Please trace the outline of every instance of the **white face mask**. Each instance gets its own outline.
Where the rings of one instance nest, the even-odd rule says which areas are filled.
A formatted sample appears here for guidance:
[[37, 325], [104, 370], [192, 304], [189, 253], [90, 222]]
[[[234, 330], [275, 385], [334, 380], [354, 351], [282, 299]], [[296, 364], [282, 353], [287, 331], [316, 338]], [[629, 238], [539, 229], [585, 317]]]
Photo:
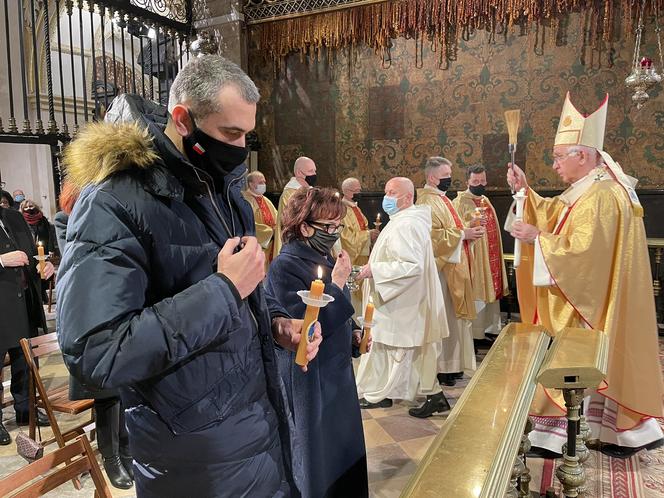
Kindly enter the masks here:
[[266, 184], [257, 184], [255, 188], [255, 193], [257, 193], [259, 195], [264, 195], [266, 191]]

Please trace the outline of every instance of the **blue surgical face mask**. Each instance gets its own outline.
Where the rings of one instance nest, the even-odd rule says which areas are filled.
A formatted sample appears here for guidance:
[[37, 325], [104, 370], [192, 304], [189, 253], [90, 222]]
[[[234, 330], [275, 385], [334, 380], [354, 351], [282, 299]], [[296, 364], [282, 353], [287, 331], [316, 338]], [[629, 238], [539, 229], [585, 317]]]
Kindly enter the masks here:
[[400, 210], [397, 206], [398, 198], [392, 197], [386, 195], [383, 199], [382, 204], [382, 208], [389, 217], [395, 214]]
[[19, 203], [25, 200], [25, 196], [21, 194], [19, 194], [14, 198], [15, 202]]

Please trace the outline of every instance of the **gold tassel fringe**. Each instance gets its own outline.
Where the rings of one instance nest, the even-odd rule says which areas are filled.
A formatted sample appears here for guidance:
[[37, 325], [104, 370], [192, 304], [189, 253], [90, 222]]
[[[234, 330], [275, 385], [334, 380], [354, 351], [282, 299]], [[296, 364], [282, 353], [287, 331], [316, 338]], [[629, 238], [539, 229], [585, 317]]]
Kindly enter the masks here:
[[[251, 27], [251, 37], [266, 62], [273, 61], [278, 68], [290, 53], [299, 53], [302, 58], [309, 56], [317, 59], [324, 51], [329, 56], [340, 49], [366, 45], [381, 53], [384, 60], [389, 60], [390, 40], [398, 37], [415, 38], [421, 44], [425, 38], [431, 43], [432, 49], [440, 53], [440, 65], [447, 65], [455, 58], [459, 36], [466, 38], [477, 30], [488, 30], [492, 35], [518, 25], [524, 33], [532, 26], [540, 24], [555, 27], [561, 19], [573, 12], [585, 11], [589, 17], [589, 41], [593, 44], [613, 41], [619, 33], [613, 33], [618, 29], [624, 33], [631, 33], [634, 27], [640, 0], [389, 0], [384, 2], [257, 24]], [[662, 13], [664, 0], [647, 0], [650, 14]], [[616, 18], [623, 25], [618, 28]]]

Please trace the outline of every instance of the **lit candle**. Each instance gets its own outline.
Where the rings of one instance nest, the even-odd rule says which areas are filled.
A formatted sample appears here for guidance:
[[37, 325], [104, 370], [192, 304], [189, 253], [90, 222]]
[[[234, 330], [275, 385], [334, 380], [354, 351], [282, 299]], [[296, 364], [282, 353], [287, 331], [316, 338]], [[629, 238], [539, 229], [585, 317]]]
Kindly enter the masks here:
[[364, 320], [363, 333], [360, 345], [360, 354], [364, 354], [368, 352], [367, 351], [368, 342], [371, 336], [371, 327], [367, 324], [372, 322], [374, 313], [374, 307], [373, 302], [369, 301], [366, 306], [364, 316]]
[[381, 214], [379, 213], [378, 212], [375, 220], [374, 223], [374, 228], [379, 230], [382, 223], [381, 222]]
[[39, 271], [40, 273], [42, 278], [45, 278], [44, 272], [45, 270], [45, 253], [44, 248], [41, 242], [38, 243]]
[[[320, 308], [309, 304], [307, 306], [303, 322], [301, 338], [296, 355], [295, 363], [301, 366], [305, 366], [309, 363], [306, 357], [307, 353], [307, 346], [313, 338], [313, 329], [312, 325], [317, 321]], [[309, 299], [321, 300], [324, 290], [324, 284], [322, 280], [322, 269], [319, 265], [318, 270], [318, 279], [312, 281], [309, 293]]]
[[481, 226], [482, 218], [483, 217], [482, 208], [476, 207], [474, 211], [471, 215], [472, 218], [471, 223], [471, 227], [476, 227]]

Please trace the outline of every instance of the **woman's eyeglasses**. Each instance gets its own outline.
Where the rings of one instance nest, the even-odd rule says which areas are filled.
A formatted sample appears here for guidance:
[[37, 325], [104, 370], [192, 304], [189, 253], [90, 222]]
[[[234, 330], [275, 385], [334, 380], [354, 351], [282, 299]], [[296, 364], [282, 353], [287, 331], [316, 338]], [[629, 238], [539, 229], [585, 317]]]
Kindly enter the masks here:
[[306, 221], [307, 224], [314, 228], [322, 230], [329, 234], [337, 234], [342, 232], [346, 225], [340, 224], [339, 225], [333, 224], [326, 224], [310, 221]]

